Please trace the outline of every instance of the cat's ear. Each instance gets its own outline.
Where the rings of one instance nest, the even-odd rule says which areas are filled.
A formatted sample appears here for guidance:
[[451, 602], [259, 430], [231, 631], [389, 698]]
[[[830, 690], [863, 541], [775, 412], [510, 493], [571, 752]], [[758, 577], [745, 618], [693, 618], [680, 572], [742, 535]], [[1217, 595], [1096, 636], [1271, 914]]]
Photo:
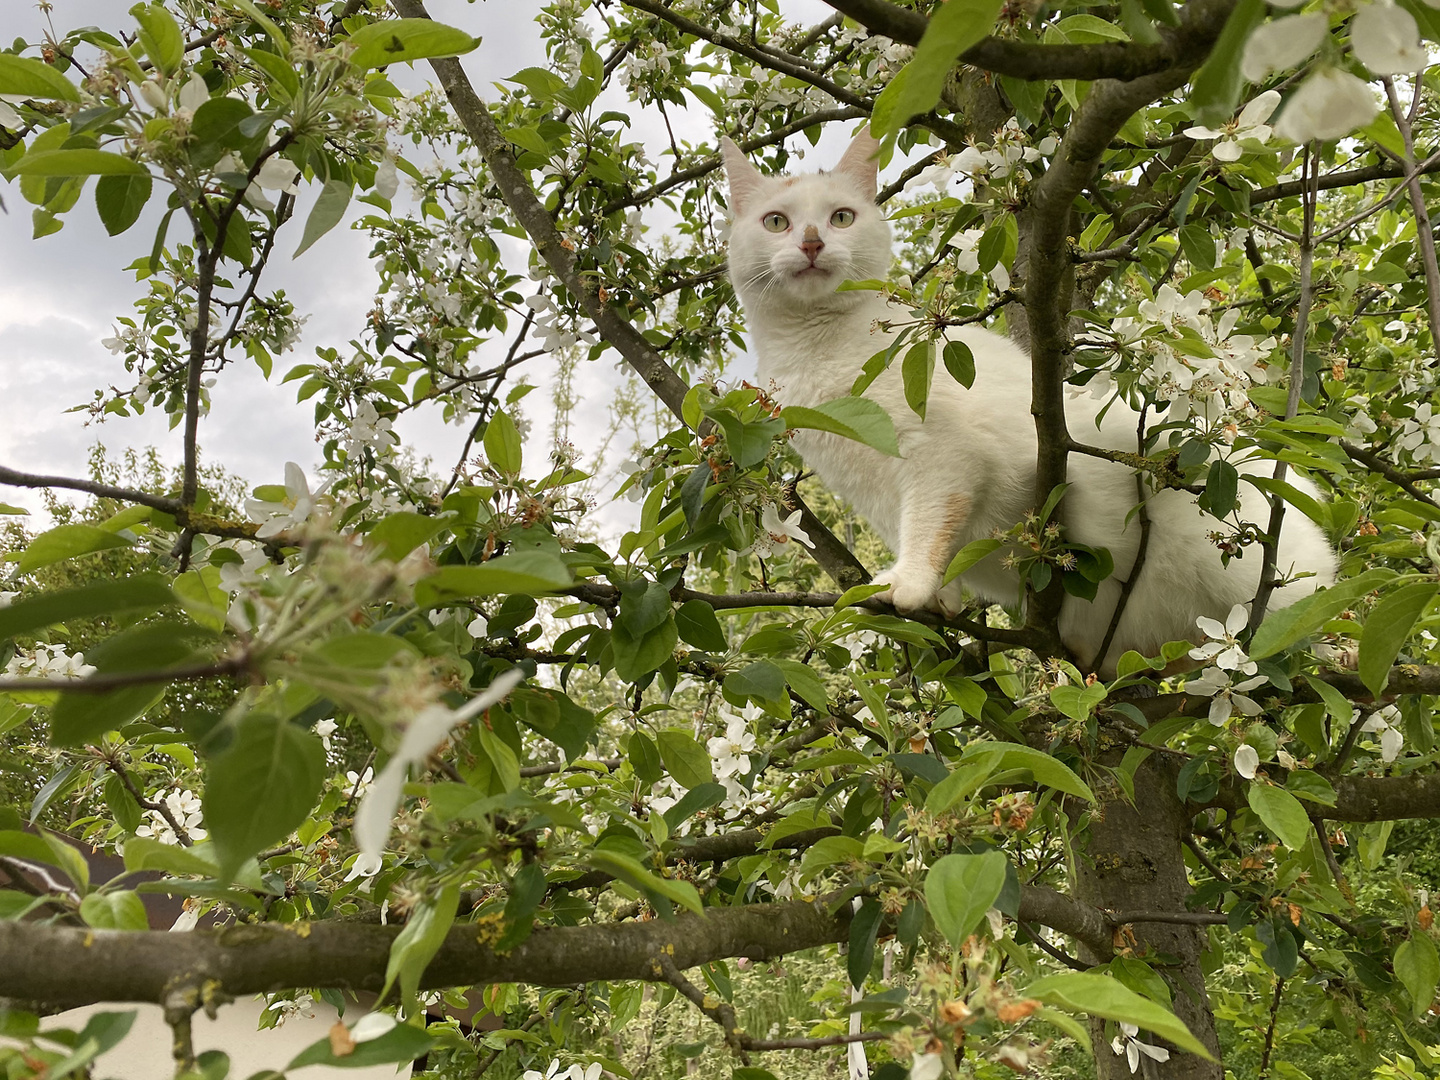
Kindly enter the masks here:
[[873, 199], [878, 189], [878, 155], [881, 144], [871, 134], [867, 125], [858, 132], [836, 166], [835, 172], [849, 177], [857, 183], [869, 198]]
[[759, 186], [762, 177], [758, 170], [752, 165], [737, 145], [729, 137], [722, 137], [720, 143], [722, 158], [730, 192], [729, 202], [732, 213], [739, 213], [743, 205]]

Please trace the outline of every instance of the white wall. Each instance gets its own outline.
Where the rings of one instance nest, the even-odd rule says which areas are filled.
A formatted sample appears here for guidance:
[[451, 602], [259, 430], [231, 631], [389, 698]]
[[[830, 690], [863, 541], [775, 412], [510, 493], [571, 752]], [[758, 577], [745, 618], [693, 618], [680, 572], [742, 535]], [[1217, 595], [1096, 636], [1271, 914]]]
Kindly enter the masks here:
[[[252, 997], [221, 1008], [215, 1021], [198, 1011], [191, 1022], [194, 1051], [221, 1050], [231, 1056], [230, 1080], [242, 1080], [263, 1069], [281, 1070], [301, 1050], [325, 1036], [338, 1017], [333, 1007], [318, 1001], [304, 1014], [293, 1016], [278, 1028], [260, 1031], [256, 1027], [264, 1002]], [[117, 1047], [99, 1058], [93, 1075], [104, 1080], [164, 1080], [174, 1074], [170, 1032], [159, 1005], [130, 1003], [87, 1006], [43, 1019], [42, 1028], [80, 1029], [93, 1012], [139, 1010], [129, 1035]], [[391, 1065], [343, 1069], [311, 1065], [285, 1074], [289, 1080], [410, 1080], [411, 1070], [408, 1063], [399, 1069]], [[347, 1022], [352, 1024], [361, 1013], [353, 1007], [347, 1010]]]

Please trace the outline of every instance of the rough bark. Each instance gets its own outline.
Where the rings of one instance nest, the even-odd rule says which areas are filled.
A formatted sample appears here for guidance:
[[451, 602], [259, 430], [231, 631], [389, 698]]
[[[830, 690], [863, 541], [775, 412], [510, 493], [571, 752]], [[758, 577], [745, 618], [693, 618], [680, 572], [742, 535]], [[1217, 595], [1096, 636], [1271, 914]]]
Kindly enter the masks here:
[[[1083, 851], [1077, 853], [1077, 899], [1084, 904], [1114, 911], [1144, 911], [1154, 913], [1184, 913], [1191, 890], [1184, 861], [1182, 839], [1190, 829], [1187, 811], [1176, 795], [1176, 768], [1166, 755], [1153, 755], [1135, 773], [1135, 802], [1129, 804], [1117, 790], [1102, 795], [1102, 803], [1091, 815]], [[1140, 958], [1169, 957], [1175, 963], [1155, 966], [1171, 988], [1175, 1013], [1218, 1059], [1219, 1045], [1199, 957], [1205, 945], [1204, 927], [1182, 923], [1144, 922], [1116, 929], [1125, 945], [1134, 932], [1133, 954]], [[1171, 1048], [1172, 1058], [1156, 1073], [1168, 1080], [1223, 1080], [1223, 1066]], [[1133, 1080], [1126, 1059], [1111, 1052], [1102, 1021], [1091, 1021], [1098, 1080]], [[1082, 941], [1081, 959], [1098, 965], [1110, 961], [1110, 949], [1099, 951]]]

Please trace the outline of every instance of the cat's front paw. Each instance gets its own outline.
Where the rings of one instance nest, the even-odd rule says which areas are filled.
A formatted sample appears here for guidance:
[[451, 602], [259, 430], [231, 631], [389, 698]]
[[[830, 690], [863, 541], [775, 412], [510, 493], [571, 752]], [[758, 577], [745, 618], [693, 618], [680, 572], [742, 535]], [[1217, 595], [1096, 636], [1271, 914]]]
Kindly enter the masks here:
[[874, 583], [890, 586], [886, 591], [877, 595], [877, 599], [889, 602], [902, 614], [911, 614], [921, 611], [934, 611], [938, 609], [936, 594], [941, 578], [933, 573], [916, 574], [907, 572], [898, 566], [876, 576]]

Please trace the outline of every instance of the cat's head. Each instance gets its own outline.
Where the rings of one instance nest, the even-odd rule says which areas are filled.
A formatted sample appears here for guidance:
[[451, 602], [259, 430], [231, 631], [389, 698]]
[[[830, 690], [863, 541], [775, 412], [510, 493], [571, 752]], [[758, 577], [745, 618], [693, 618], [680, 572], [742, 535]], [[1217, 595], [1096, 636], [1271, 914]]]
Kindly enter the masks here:
[[721, 146], [730, 195], [729, 275], [748, 312], [846, 308], [858, 302], [863, 293], [835, 291], [842, 281], [885, 277], [891, 258], [889, 227], [875, 201], [877, 187], [876, 140], [864, 129], [857, 134], [833, 171], [793, 176], [765, 176], [756, 169], [730, 139], [722, 139]]

